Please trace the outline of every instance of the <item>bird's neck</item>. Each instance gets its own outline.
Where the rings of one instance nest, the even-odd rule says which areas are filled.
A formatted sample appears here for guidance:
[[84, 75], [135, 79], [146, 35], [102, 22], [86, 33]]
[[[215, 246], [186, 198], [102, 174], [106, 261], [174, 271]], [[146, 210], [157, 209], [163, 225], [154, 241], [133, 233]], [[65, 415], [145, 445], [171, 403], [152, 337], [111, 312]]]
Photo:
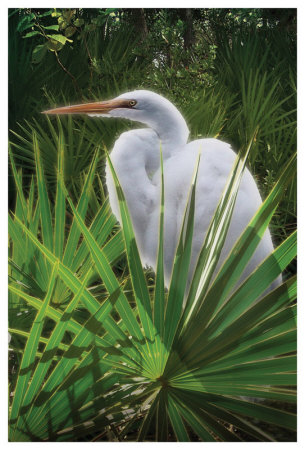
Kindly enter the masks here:
[[170, 157], [173, 153], [177, 151], [187, 143], [189, 132], [186, 122], [181, 114], [174, 106], [170, 104], [170, 108], [168, 108], [163, 111], [158, 111], [158, 113], [152, 116], [146, 121], [147, 125], [154, 130], [161, 142], [162, 150], [165, 158]]

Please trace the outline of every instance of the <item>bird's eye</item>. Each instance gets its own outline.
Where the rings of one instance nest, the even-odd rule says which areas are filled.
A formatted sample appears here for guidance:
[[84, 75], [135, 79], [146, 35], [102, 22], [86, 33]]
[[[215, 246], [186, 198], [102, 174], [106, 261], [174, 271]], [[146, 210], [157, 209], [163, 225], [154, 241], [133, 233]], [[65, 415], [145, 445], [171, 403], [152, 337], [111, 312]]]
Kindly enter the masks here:
[[133, 107], [134, 106], [135, 106], [137, 102], [135, 100], [131, 100], [130, 102], [129, 100], [129, 106]]

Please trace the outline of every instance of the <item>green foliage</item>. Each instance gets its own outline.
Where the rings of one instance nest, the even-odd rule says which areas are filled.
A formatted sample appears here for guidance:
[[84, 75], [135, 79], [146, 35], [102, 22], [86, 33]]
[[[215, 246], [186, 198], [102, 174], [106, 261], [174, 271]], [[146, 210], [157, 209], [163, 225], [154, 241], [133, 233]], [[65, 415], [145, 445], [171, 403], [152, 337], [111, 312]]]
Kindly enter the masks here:
[[[27, 31], [23, 38], [31, 38], [41, 36], [44, 43], [38, 45], [33, 49], [32, 58], [32, 62], [36, 64], [41, 62], [47, 50], [57, 52], [61, 50], [67, 42], [73, 43], [73, 40], [69, 39], [84, 22], [79, 19], [75, 18], [76, 10], [63, 10], [61, 13], [56, 11], [56, 9], [51, 9], [43, 13], [39, 11], [34, 13], [29, 10], [25, 10], [19, 20], [17, 27], [17, 31], [22, 32]], [[48, 25], [50, 18], [54, 18], [57, 23]], [[56, 34], [48, 34], [55, 31], [59, 32]], [[27, 29], [33, 30], [28, 33]]]
[[[295, 397], [295, 307], [296, 285], [294, 276], [273, 291], [262, 297], [263, 292], [295, 256], [296, 249], [295, 232], [281, 244], [234, 293], [233, 288], [264, 233], [269, 221], [295, 170], [295, 157], [290, 161], [278, 182], [233, 249], [229, 257], [212, 283], [211, 278], [222, 248], [248, 152], [238, 157], [229, 182], [213, 219], [199, 259], [191, 289], [184, 304], [187, 286], [186, 275], [190, 259], [195, 200], [196, 174], [190, 192], [188, 212], [185, 216], [175, 259], [171, 284], [167, 294], [164, 289], [163, 266], [163, 236], [164, 192], [161, 197], [160, 238], [155, 290], [151, 291], [142, 268], [124, 195], [113, 170], [113, 174], [120, 200], [123, 230], [112, 234], [115, 221], [106, 202], [99, 207], [94, 218], [88, 221], [88, 192], [96, 174], [98, 155], [94, 156], [77, 204], [73, 202], [64, 184], [64, 143], [62, 132], [57, 139], [58, 156], [55, 207], [48, 200], [48, 189], [42, 168], [40, 147], [33, 133], [33, 143], [36, 165], [36, 180], [32, 180], [28, 198], [24, 195], [21, 176], [11, 158], [17, 193], [16, 209], [9, 217], [10, 245], [10, 306], [11, 358], [14, 369], [11, 379], [10, 441], [70, 441], [82, 438], [103, 439], [110, 429], [115, 440], [167, 440], [170, 434], [178, 440], [232, 441], [241, 439], [229, 424], [253, 440], [273, 440], [264, 429], [265, 422], [290, 429], [295, 429], [295, 416], [272, 403], [279, 400], [293, 404]], [[112, 265], [124, 253], [124, 246], [130, 274], [122, 278], [113, 272]], [[268, 403], [256, 403], [243, 396], [265, 399]], [[30, 310], [25, 323], [15, 319]], [[72, 223], [67, 227], [67, 211], [71, 211]], [[261, 422], [259, 426], [252, 422], [253, 417]]]

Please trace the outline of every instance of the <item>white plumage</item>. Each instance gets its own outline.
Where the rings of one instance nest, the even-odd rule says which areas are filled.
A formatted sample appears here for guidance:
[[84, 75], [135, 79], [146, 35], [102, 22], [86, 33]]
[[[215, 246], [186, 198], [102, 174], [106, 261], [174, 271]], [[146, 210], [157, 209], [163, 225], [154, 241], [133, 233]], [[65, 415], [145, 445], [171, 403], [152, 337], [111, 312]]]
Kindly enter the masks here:
[[[196, 189], [195, 220], [190, 271], [188, 276], [190, 280], [209, 225], [236, 157], [229, 144], [216, 139], [202, 139], [187, 143], [189, 132], [186, 122], [175, 106], [162, 96], [148, 90], [138, 90], [126, 93], [112, 100], [64, 107], [45, 112], [49, 114], [85, 114], [93, 116], [125, 118], [145, 124], [148, 128], [133, 130], [123, 133], [115, 143], [111, 155], [111, 159], [123, 189], [131, 216], [142, 263], [155, 269], [157, 256], [159, 225], [161, 177], [160, 172], [160, 145], [164, 159], [165, 213], [164, 247], [165, 269], [165, 283], [169, 285], [175, 252], [179, 236], [191, 182], [199, 152], [201, 156]], [[247, 168], [242, 179], [226, 241], [218, 265], [218, 269], [231, 249], [234, 243], [259, 207], [262, 201], [255, 180]], [[269, 230], [267, 230], [255, 253], [244, 271], [242, 279], [249, 275], [263, 259], [272, 252], [273, 246]], [[105, 171], [111, 209], [120, 222], [119, 207], [114, 183], [108, 165]]]
[[[139, 110], [115, 110], [108, 115], [119, 117], [123, 117], [145, 123], [152, 128], [138, 129], [123, 133], [116, 142], [111, 153], [111, 159], [124, 192], [133, 223], [142, 263], [155, 269], [157, 256], [159, 225], [161, 180], [159, 151], [161, 144], [164, 160], [165, 206], [164, 259], [165, 265], [165, 283], [169, 285], [175, 252], [178, 241], [191, 181], [196, 165], [199, 151], [201, 155], [196, 191], [195, 220], [191, 264], [189, 277], [191, 277], [209, 225], [236, 157], [230, 145], [216, 139], [202, 139], [187, 143], [188, 131], [185, 121], [177, 109], [163, 97], [148, 91], [136, 91], [124, 94], [118, 98], [135, 99]], [[220, 266], [231, 249], [234, 243], [262, 203], [257, 184], [247, 168], [240, 186], [231, 223], [218, 266]], [[272, 252], [273, 248], [270, 232], [267, 230], [260, 244], [243, 274], [243, 279], [250, 274], [261, 261]], [[111, 173], [107, 164], [106, 179], [111, 209], [120, 222], [119, 206]]]

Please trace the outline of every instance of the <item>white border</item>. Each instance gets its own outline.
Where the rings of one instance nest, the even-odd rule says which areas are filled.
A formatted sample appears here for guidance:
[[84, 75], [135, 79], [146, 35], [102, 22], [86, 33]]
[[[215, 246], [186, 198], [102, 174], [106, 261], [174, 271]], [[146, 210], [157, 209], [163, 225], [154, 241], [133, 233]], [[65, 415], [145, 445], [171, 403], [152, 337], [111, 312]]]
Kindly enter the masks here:
[[[299, 130], [298, 135], [300, 152], [298, 158], [298, 194], [300, 198], [298, 202], [298, 227], [300, 231], [298, 239], [299, 255], [299, 272], [301, 276], [298, 283], [299, 297], [298, 308], [299, 312], [298, 329], [299, 354], [298, 371], [298, 396], [299, 400], [298, 415], [298, 443], [241, 443], [240, 448], [257, 446], [261, 449], [267, 448], [268, 450], [298, 447], [305, 448], [304, 385], [304, 305], [304, 271], [305, 228], [303, 198], [305, 190], [303, 173], [305, 166], [304, 134], [305, 130], [304, 117], [304, 89], [303, 82], [305, 78], [304, 67], [304, 47], [305, 41], [304, 2], [300, 0], [291, 2], [283, 1], [241, 1], [237, 2], [231, 1], [206, 2], [195, 0], [187, 2], [169, 0], [163, 1], [115, 1], [95, 2], [87, 0], [85, 7], [108, 7], [137, 8], [141, 7], [150, 8], [182, 8], [186, 7], [199, 8], [287, 8], [298, 8], [298, 86], [299, 90], [298, 99], [298, 116]], [[14, 7], [34, 7], [38, 8], [63, 7], [84, 7], [84, 2], [67, 0], [63, 2], [55, 1], [51, 3], [44, 0], [33, 5], [15, 0], [13, 4], [7, 1], [1, 2], [1, 25], [2, 63], [5, 67], [1, 72], [1, 99], [2, 103], [1, 130], [2, 142], [0, 167], [1, 173], [1, 241], [1, 286], [2, 290], [1, 333], [1, 351], [0, 355], [1, 367], [1, 403], [0, 434], [1, 444], [12, 449], [22, 446], [40, 446], [44, 443], [8, 443], [7, 438], [7, 218], [7, 150], [8, 120], [7, 101], [8, 95], [7, 60], [7, 9]], [[171, 448], [179, 449], [191, 446], [215, 448], [216, 443], [142, 443], [97, 443], [105, 449], [121, 447], [125, 449], [143, 446], [147, 448], [158, 446], [158, 448]], [[78, 445], [85, 446], [95, 444], [89, 443], [70, 443], [45, 443], [50, 448], [54, 447]], [[235, 448], [237, 443], [218, 443], [223, 446]]]

